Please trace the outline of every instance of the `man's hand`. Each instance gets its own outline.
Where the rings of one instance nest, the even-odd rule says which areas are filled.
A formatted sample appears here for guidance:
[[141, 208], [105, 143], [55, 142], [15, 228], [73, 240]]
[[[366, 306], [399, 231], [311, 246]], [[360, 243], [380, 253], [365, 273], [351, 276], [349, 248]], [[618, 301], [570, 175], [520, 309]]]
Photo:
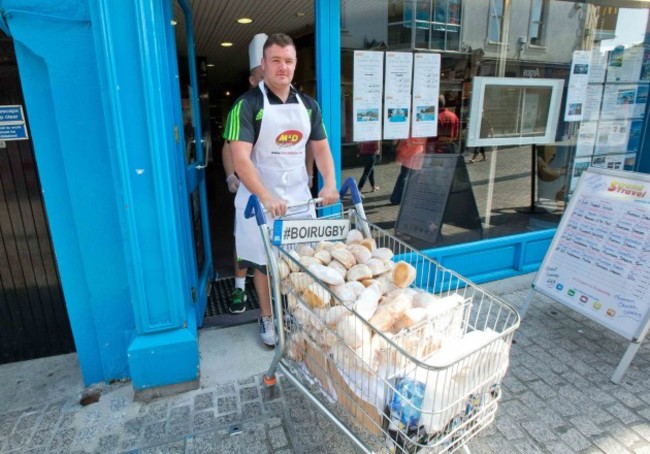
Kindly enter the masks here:
[[269, 197], [270, 198], [261, 201], [264, 208], [271, 216], [276, 217], [282, 216], [286, 214], [287, 210], [287, 203], [285, 200], [277, 198]]
[[323, 199], [323, 205], [331, 205], [339, 200], [339, 192], [335, 186], [325, 185], [319, 193], [319, 197]]
[[229, 191], [232, 193], [236, 193], [240, 184], [240, 181], [234, 173], [229, 175], [226, 179], [226, 182], [228, 186]]

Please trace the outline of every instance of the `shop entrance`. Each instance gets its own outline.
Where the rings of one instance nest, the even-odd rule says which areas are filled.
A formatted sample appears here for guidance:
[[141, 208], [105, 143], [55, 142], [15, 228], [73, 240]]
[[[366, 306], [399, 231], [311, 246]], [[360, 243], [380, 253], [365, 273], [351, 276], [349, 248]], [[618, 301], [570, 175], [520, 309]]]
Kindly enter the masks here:
[[[31, 140], [4, 140], [0, 136], [0, 334], [0, 364], [38, 358], [73, 352], [75, 349], [53, 249]], [[24, 111], [24, 103], [12, 39], [1, 36], [0, 44], [0, 106], [22, 106]], [[26, 129], [29, 138], [29, 124]]]
[[[195, 48], [199, 78], [199, 98], [204, 142], [210, 150], [205, 174], [211, 246], [216, 278], [210, 289], [205, 322], [207, 326], [215, 325], [226, 326], [252, 321], [257, 318], [257, 300], [251, 282], [247, 283], [248, 312], [237, 316], [231, 316], [226, 309], [234, 283], [234, 265], [233, 261], [234, 241], [234, 195], [229, 191], [221, 155], [223, 144], [222, 134], [228, 112], [236, 99], [248, 89], [249, 63], [248, 46], [255, 34], [262, 33], [284, 32], [293, 38], [298, 51], [298, 65], [294, 79], [294, 86], [315, 97], [314, 52], [314, 0], [300, 0], [283, 5], [281, 15], [275, 3], [262, 3], [250, 1], [238, 2], [231, 0], [212, 2], [197, 0], [191, 3], [194, 20]], [[185, 40], [184, 16], [179, 5], [175, 5], [176, 37], [179, 59], [187, 59]], [[186, 63], [179, 61], [182, 85]], [[181, 94], [185, 99], [186, 93], [182, 87]]]

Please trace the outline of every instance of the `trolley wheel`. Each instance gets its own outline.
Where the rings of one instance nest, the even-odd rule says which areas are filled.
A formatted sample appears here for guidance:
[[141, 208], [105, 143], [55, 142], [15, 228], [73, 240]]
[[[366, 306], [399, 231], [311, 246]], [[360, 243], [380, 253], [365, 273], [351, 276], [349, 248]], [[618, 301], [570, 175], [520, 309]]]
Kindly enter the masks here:
[[263, 377], [263, 381], [265, 386], [270, 387], [275, 386], [277, 382], [277, 379], [275, 375], [273, 375], [270, 377], [269, 377], [265, 374]]

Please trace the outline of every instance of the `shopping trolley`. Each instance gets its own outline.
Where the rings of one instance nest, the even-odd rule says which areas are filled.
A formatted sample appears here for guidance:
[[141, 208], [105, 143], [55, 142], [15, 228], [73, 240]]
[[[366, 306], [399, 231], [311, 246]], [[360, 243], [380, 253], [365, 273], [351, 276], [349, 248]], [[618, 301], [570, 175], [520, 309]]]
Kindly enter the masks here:
[[[317, 220], [275, 221], [273, 230], [267, 225], [263, 209], [255, 195], [250, 197], [245, 216], [256, 218], [265, 246], [277, 340], [275, 354], [264, 381], [267, 386], [275, 386], [278, 368], [342, 431], [365, 452], [453, 452], [466, 447], [466, 443], [494, 420], [501, 391], [501, 383], [508, 366], [511, 341], [521, 319], [514, 308], [452, 271], [445, 268], [366, 220], [360, 195], [353, 178], [348, 178], [340, 191], [341, 201], [350, 193], [353, 206], [345, 210], [342, 204], [319, 208], [321, 215]], [[323, 268], [331, 268], [346, 278], [342, 281]], [[356, 265], [346, 263], [349, 257], [342, 249], [352, 253]], [[302, 205], [320, 203], [317, 198]]]

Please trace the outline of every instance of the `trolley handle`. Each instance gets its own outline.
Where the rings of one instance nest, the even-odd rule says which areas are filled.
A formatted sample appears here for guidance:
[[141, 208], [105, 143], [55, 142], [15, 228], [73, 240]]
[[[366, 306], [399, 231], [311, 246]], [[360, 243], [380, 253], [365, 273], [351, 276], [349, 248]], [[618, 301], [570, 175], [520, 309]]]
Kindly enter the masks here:
[[[263, 206], [256, 195], [252, 194], [249, 198], [244, 214], [247, 219], [255, 216], [258, 226], [266, 224], [266, 217], [265, 215], [268, 211]], [[308, 200], [292, 203], [287, 205], [287, 209], [290, 209], [303, 206], [307, 206], [311, 204], [317, 204], [322, 202], [324, 198], [316, 198]]]
[[340, 198], [343, 199], [347, 195], [348, 191], [350, 191], [354, 205], [361, 204], [362, 199], [356, 182], [353, 177], [348, 177], [344, 182], [340, 190]]

